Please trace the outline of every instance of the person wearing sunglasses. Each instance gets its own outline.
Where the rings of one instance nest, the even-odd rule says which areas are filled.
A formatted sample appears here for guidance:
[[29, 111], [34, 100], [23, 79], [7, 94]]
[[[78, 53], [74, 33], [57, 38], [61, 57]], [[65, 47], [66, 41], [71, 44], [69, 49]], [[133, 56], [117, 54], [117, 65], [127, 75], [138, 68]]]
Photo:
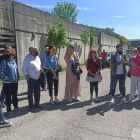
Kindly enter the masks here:
[[78, 72], [80, 67], [80, 60], [78, 54], [77, 56], [74, 50], [74, 45], [68, 45], [67, 48], [66, 53], [64, 58], [67, 65], [66, 76], [66, 80], [65, 95], [65, 100], [71, 102], [73, 101], [73, 96], [75, 100], [79, 102], [81, 102], [80, 97], [79, 99], [81, 89], [80, 84], [80, 80], [77, 80], [75, 75], [73, 74], [71, 69], [72, 65], [73, 62], [78, 61], [79, 61], [79, 65], [78, 65], [76, 70], [78, 74]]
[[88, 72], [87, 75], [86, 82], [87, 80], [90, 84], [90, 101], [92, 102], [94, 101], [93, 96], [93, 92], [95, 88], [95, 95], [96, 93], [95, 97], [95, 101], [98, 102], [99, 102], [98, 93], [98, 83], [101, 82], [102, 78], [100, 71], [102, 67], [101, 59], [98, 57], [98, 54], [96, 49], [91, 49], [88, 55], [87, 63], [86, 67]]
[[19, 71], [18, 73], [18, 69], [15, 59], [14, 61], [15, 55], [15, 50], [11, 48], [12, 49], [9, 49], [5, 50], [4, 55], [4, 59], [1, 63], [0, 68], [0, 77], [2, 78], [4, 85], [4, 89], [6, 96], [7, 113], [7, 115], [11, 117], [14, 116], [14, 115], [11, 109], [11, 95], [13, 99], [14, 112], [15, 111], [19, 111], [22, 109], [18, 108], [18, 100], [17, 96], [18, 88], [18, 82], [20, 78]]

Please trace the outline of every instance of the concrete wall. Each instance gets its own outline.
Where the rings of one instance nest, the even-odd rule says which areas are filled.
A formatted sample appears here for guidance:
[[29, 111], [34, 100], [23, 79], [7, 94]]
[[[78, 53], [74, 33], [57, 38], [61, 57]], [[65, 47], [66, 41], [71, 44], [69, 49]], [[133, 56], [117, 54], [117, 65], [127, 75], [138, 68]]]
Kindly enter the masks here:
[[[61, 21], [61, 19], [48, 13], [39, 10], [23, 4], [18, 2], [12, 2], [12, 9], [11, 6], [11, 0], [0, 0], [0, 6], [3, 10], [0, 10], [0, 16], [2, 20], [0, 22], [0, 26], [2, 27], [6, 27], [6, 29], [3, 29], [2, 33], [5, 34], [14, 34], [13, 29], [14, 24], [12, 23], [15, 23], [15, 29], [14, 29], [16, 36], [17, 57], [18, 63], [19, 71], [22, 75], [22, 67], [24, 58], [29, 52], [28, 50], [30, 46], [38, 46], [40, 55], [45, 52], [45, 48], [47, 36], [47, 25], [53, 26], [56, 22]], [[84, 31], [85, 27], [84, 25], [72, 23], [68, 21], [64, 21], [64, 23], [67, 29], [66, 32], [68, 39], [69, 42], [71, 37], [71, 41], [75, 46], [75, 51], [79, 53], [80, 59], [82, 64], [84, 61], [84, 56], [85, 54], [85, 59], [87, 59], [89, 50], [91, 48], [88, 46], [84, 47], [84, 46], [80, 40], [80, 36]], [[107, 51], [114, 51], [117, 44], [121, 41], [118, 39], [105, 34], [100, 34], [100, 36], [94, 38], [94, 42], [92, 47], [96, 49], [100, 52], [104, 49]], [[66, 66], [66, 64], [64, 60], [64, 56], [66, 51], [66, 48], [62, 49], [61, 48], [60, 59], [60, 63], [62, 66]], [[36, 35], [34, 39], [32, 34], [35, 32]], [[12, 18], [12, 14], [13, 12], [13, 16]], [[7, 12], [6, 14], [4, 13]]]
[[111, 51], [115, 51], [116, 49], [116, 47], [115, 49], [116, 45], [120, 43], [120, 39], [112, 37], [108, 35], [101, 33], [100, 36], [100, 43], [99, 43], [101, 47], [101, 52], [104, 48], [107, 52]]
[[0, 28], [1, 26], [0, 30], [0, 34], [3, 34], [8, 35], [6, 34], [10, 35], [13, 35], [13, 24], [12, 11], [11, 4], [11, 0], [7, 0], [3, 1], [5, 0], [0, 0]]
[[[47, 25], [53, 26], [54, 24], [54, 22], [61, 21], [60, 18], [39, 10], [23, 4], [22, 3], [14, 2], [13, 3], [14, 7], [15, 7], [14, 11], [15, 17], [16, 37], [17, 41], [17, 51], [19, 55], [18, 56], [18, 60], [19, 70], [21, 74], [22, 68], [23, 60], [26, 55], [28, 54], [28, 49], [29, 47], [34, 45], [38, 47], [39, 49], [40, 55], [43, 53], [45, 48], [44, 47], [46, 44], [46, 40], [47, 36], [44, 34], [47, 34]], [[83, 64], [84, 60], [84, 54], [83, 45], [79, 39], [80, 39], [80, 34], [83, 33], [85, 26], [81, 25], [77, 25], [77, 24], [66, 21], [64, 23], [67, 28], [67, 30], [66, 32], [68, 37], [72, 38], [72, 43], [76, 45], [76, 50], [79, 51], [81, 63], [82, 62]], [[60, 63], [61, 65], [66, 66], [66, 64], [64, 60], [64, 55], [66, 51], [66, 48], [62, 49], [61, 48]], [[32, 35], [33, 32], [37, 33], [36, 34], [35, 38], [33, 40]], [[89, 50], [89, 46], [85, 49], [86, 53], [87, 54]]]

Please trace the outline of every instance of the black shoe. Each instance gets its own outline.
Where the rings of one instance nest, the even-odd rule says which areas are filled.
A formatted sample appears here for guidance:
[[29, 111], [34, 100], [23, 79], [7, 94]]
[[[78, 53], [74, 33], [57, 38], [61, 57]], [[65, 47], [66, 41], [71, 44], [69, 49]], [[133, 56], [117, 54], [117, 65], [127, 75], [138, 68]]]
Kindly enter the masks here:
[[8, 122], [5, 120], [1, 121], [0, 122], [0, 128], [9, 127], [13, 124], [10, 122]]

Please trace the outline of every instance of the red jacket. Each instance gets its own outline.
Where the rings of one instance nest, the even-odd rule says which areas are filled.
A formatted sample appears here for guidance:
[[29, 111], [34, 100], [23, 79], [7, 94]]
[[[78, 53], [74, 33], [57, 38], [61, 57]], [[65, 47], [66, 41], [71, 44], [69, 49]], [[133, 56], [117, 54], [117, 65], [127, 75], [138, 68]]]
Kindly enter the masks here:
[[[90, 59], [87, 59], [87, 63], [86, 67], [88, 71], [90, 68], [91, 73], [96, 73], [98, 71], [95, 67], [92, 62], [94, 60]], [[98, 65], [98, 69], [101, 69], [102, 67], [101, 59], [99, 57], [97, 60]], [[96, 78], [94, 77], [88, 72], [87, 76], [89, 76], [93, 78]], [[100, 73], [99, 74], [101, 77]]]
[[102, 52], [102, 59], [106, 59], [107, 57], [107, 53], [106, 52]]

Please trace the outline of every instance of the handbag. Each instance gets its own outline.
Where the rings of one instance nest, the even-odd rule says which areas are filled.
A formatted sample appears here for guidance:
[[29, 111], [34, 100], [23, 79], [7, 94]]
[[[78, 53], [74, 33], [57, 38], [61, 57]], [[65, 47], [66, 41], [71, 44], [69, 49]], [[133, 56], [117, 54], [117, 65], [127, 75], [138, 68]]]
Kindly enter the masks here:
[[39, 82], [41, 87], [44, 88], [44, 73], [41, 73], [39, 78]]
[[130, 79], [131, 77], [130, 72], [129, 71], [127, 75]]
[[[77, 59], [78, 58], [78, 54], [76, 54], [74, 59], [75, 59], [75, 61], [78, 61], [78, 59]], [[82, 75], [83, 71], [82, 68], [79, 66], [79, 70]], [[77, 58], [76, 58], [77, 57]]]

